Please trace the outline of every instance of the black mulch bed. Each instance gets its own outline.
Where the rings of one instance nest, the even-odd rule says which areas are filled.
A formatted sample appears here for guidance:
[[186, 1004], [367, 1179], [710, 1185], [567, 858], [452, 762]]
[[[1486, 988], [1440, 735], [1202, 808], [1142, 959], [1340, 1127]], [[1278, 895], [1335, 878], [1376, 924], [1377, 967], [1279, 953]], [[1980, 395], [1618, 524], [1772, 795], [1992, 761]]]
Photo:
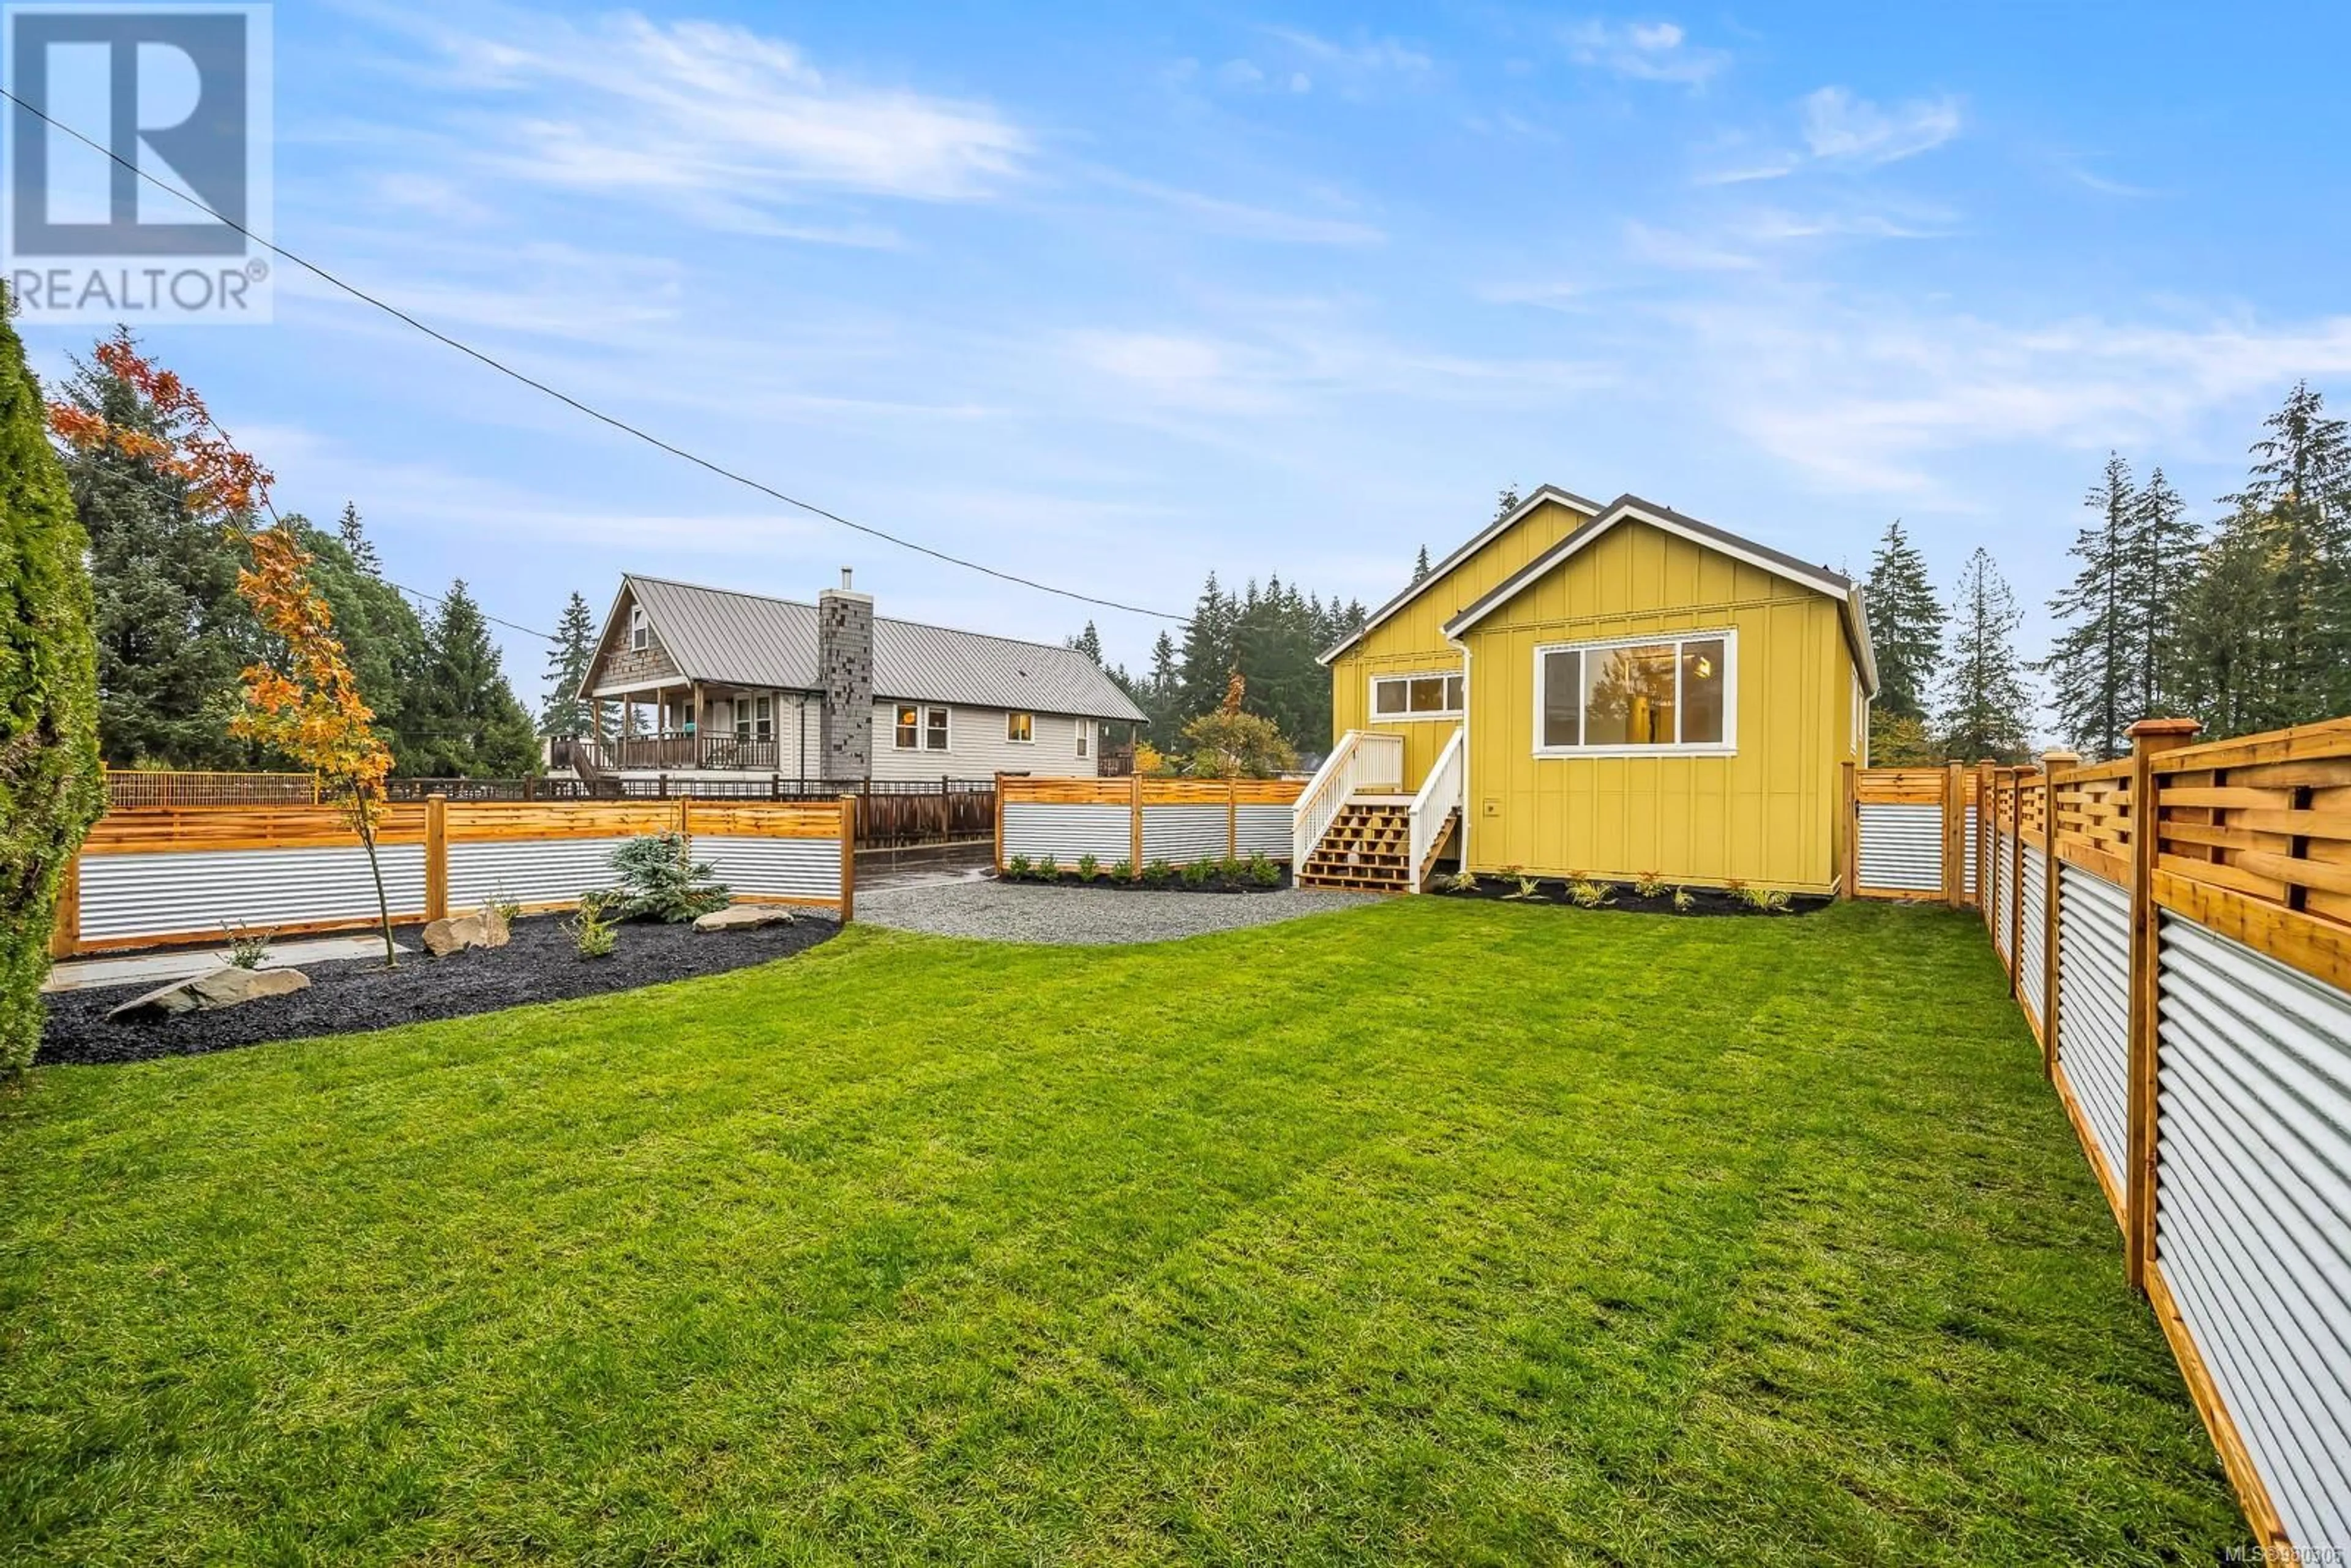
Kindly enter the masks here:
[[997, 880], [1008, 885], [1028, 885], [1096, 889], [1117, 892], [1144, 892], [1228, 894], [1270, 894], [1286, 890], [1293, 884], [1290, 871], [1284, 864], [1278, 881], [1264, 884], [1246, 877], [1231, 878], [1217, 875], [1205, 882], [1191, 882], [1177, 874], [1160, 879], [1113, 878], [1105, 871], [1090, 879], [1082, 879], [1073, 872], [1051, 877], [1034, 874], [1016, 876], [997, 873]]
[[[1598, 908], [1628, 912], [1697, 916], [1752, 916], [1809, 914], [1830, 906], [1834, 901], [1826, 895], [1792, 894], [1785, 909], [1764, 911], [1729, 891], [1695, 887], [1686, 888], [1689, 907], [1677, 910], [1671, 885], [1656, 897], [1644, 897], [1627, 883], [1604, 883], [1608, 900]], [[1480, 874], [1476, 890], [1456, 890], [1440, 877], [1431, 891], [1445, 897], [1576, 907], [1564, 879], [1538, 878], [1532, 898], [1519, 898], [1517, 877]]]
[[379, 956], [301, 965], [312, 983], [306, 990], [218, 1010], [144, 1022], [109, 1022], [106, 1011], [160, 983], [52, 994], [37, 1065], [118, 1063], [474, 1015], [528, 1003], [588, 997], [744, 967], [805, 951], [838, 933], [839, 925], [829, 915], [802, 911], [793, 925], [697, 935], [687, 925], [631, 924], [621, 926], [615, 953], [598, 959], [580, 959], [562, 915], [517, 919], [507, 947], [466, 950], [437, 960], [422, 950], [419, 927], [402, 927], [395, 935], [410, 952], [389, 972]]

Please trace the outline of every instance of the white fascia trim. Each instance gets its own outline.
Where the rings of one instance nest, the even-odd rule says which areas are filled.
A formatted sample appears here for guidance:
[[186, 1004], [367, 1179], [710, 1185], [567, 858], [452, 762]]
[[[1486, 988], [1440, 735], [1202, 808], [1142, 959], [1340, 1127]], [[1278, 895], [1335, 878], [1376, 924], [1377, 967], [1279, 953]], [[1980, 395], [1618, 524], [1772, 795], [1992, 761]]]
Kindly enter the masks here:
[[1599, 505], [1552, 486], [1543, 485], [1523, 500], [1518, 508], [1496, 521], [1430, 569], [1428, 575], [1375, 611], [1362, 628], [1316, 657], [1320, 664], [1328, 665], [1463, 563], [1504, 531], [1531, 513], [1541, 502], [1555, 502], [1589, 517], [1598, 516]]

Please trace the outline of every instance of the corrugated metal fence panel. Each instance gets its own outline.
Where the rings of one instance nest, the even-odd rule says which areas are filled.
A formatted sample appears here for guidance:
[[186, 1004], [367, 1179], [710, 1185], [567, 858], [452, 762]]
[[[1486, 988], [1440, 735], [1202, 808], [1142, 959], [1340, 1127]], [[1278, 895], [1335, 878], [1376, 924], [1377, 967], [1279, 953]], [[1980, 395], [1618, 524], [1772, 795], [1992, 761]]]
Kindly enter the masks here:
[[1227, 805], [1144, 806], [1144, 841], [1145, 861], [1163, 860], [1180, 864], [1208, 859], [1222, 859], [1228, 853], [1230, 839]]
[[617, 878], [610, 861], [614, 851], [632, 841], [624, 837], [599, 838], [540, 839], [503, 842], [455, 842], [448, 845], [448, 906], [453, 914], [464, 914], [496, 899], [529, 905], [574, 902], [585, 892], [614, 886]]
[[2293, 1540], [2311, 1545], [2351, 1542], [2351, 997], [2183, 919], [2164, 917], [2161, 944], [2157, 1221], [2158, 1265]]
[[2025, 850], [2021, 888], [2023, 901], [2018, 974], [2020, 988], [2034, 1019], [2046, 1024], [2046, 925], [2048, 912], [2045, 858], [2043, 852], [2029, 844]]
[[1053, 804], [1007, 800], [1003, 806], [1002, 836], [1005, 857], [1025, 856], [1033, 861], [1050, 855], [1066, 867], [1091, 852], [1105, 866], [1132, 859], [1132, 808], [1122, 805]]
[[1972, 900], [1977, 892], [1980, 852], [1978, 839], [1978, 808], [1970, 803], [1965, 810], [1963, 871], [1965, 895]]
[[1859, 805], [1859, 882], [1865, 888], [1938, 894], [1942, 891], [1943, 813], [1939, 805], [1863, 803]]
[[1991, 936], [1995, 950], [2004, 960], [2010, 954], [2014, 904], [2012, 838], [1996, 827], [1991, 836], [1993, 861], [1991, 878]]
[[1239, 853], [1243, 858], [1254, 853], [1285, 861], [1291, 856], [1294, 811], [1292, 805], [1242, 804], [1237, 808]]
[[719, 880], [737, 895], [834, 900], [840, 897], [841, 847], [839, 839], [752, 838], [695, 835], [694, 852], [712, 864]]
[[[83, 856], [80, 862], [80, 939], [87, 942], [217, 932], [223, 922], [240, 926], [285, 926], [376, 917], [379, 904], [366, 850], [354, 845], [336, 848], [215, 851]], [[394, 916], [416, 917], [424, 905], [423, 847], [411, 844], [379, 846], [386, 894]]]
[[2079, 867], [2060, 862], [2059, 1061], [2116, 1191], [2124, 1188], [2127, 1144], [2129, 973], [2129, 901], [2127, 892]]

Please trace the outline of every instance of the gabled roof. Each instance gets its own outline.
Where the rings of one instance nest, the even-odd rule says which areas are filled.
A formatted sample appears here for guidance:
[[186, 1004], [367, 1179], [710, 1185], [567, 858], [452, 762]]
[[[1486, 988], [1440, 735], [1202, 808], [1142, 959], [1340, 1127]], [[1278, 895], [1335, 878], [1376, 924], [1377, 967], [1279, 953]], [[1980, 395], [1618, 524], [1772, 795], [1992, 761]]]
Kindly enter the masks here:
[[1458, 613], [1443, 629], [1447, 638], [1456, 638], [1562, 563], [1624, 522], [1637, 522], [1687, 539], [1837, 600], [1848, 639], [1869, 696], [1877, 695], [1879, 684], [1862, 589], [1844, 575], [1796, 558], [1628, 493], [1599, 510], [1592, 521], [1578, 529]]
[[[942, 703], [1134, 721], [1146, 716], [1091, 658], [1066, 648], [878, 616], [873, 620], [873, 691], [877, 699]], [[682, 677], [691, 680], [810, 692], [819, 692], [817, 607], [809, 603], [627, 573], [599, 646], [600, 663], [621, 604], [633, 596]]]
[[1446, 575], [1545, 502], [1555, 502], [1588, 517], [1597, 516], [1600, 509], [1597, 503], [1546, 484], [1526, 497], [1516, 509], [1501, 517], [1434, 566], [1427, 574], [1373, 612], [1364, 626], [1317, 657], [1326, 665], [1429, 590], [1438, 585]]

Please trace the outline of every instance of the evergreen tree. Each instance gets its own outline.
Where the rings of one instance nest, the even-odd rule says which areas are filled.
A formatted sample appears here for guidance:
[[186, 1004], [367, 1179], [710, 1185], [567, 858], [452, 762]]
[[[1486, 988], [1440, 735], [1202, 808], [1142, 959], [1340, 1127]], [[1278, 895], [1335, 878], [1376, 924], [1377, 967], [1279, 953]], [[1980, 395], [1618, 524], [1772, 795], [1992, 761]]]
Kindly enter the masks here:
[[1154, 643], [1151, 664], [1137, 701], [1146, 713], [1146, 727], [1163, 747], [1172, 746], [1180, 733], [1182, 720], [1180, 669], [1176, 646], [1171, 635], [1163, 630]]
[[2184, 610], [2191, 596], [2200, 551], [2199, 530], [2188, 516], [2186, 503], [2158, 466], [2134, 499], [2124, 571], [2130, 636], [2136, 656], [2125, 710], [2127, 719], [2187, 712], [2181, 675], [2184, 658]]
[[538, 771], [538, 751], [532, 720], [507, 682], [487, 623], [461, 579], [451, 585], [429, 632], [428, 679], [422, 693], [416, 738], [420, 756], [416, 772], [432, 777], [516, 777]]
[[1929, 687], [1941, 653], [1947, 614], [1933, 589], [1924, 559], [1896, 520], [1888, 525], [1874, 558], [1864, 594], [1880, 678], [1880, 694], [1875, 707], [1886, 717], [1922, 721], [1927, 715]]
[[1415, 584], [1426, 579], [1431, 572], [1432, 565], [1426, 546], [1423, 544], [1418, 549], [1411, 580]]
[[2096, 521], [2079, 530], [2071, 552], [2081, 563], [2074, 580], [2051, 599], [2050, 609], [2064, 627], [2039, 670], [2052, 678], [2052, 699], [2059, 734], [2091, 758], [2104, 760], [2127, 750], [2125, 731], [2141, 715], [2129, 712], [2134, 685], [2143, 664], [2136, 637], [2139, 609], [2131, 591], [2134, 537], [2141, 498], [2126, 459], [2111, 452], [2101, 476], [2085, 498]]
[[373, 544], [365, 535], [360, 517], [353, 502], [347, 501], [338, 522], [338, 537], [354, 570], [371, 576], [381, 576], [381, 561]]
[[[109, 765], [234, 770], [256, 764], [256, 749], [229, 734], [241, 671], [260, 651], [259, 629], [235, 591], [239, 555], [221, 528], [192, 513], [184, 482], [163, 472], [150, 455], [131, 455], [110, 444], [89, 449], [68, 447], [62, 459], [78, 520], [88, 537], [97, 653], [100, 747]], [[60, 391], [60, 402], [101, 417], [110, 425], [175, 446], [184, 433], [125, 380], [96, 362], [78, 360]]]
[[0, 308], [0, 601], [8, 612], [0, 618], [0, 1073], [12, 1075], [28, 1065], [39, 1042], [44, 1011], [39, 990], [47, 976], [57, 894], [86, 831], [104, 806], [98, 739], [99, 697], [91, 581], [83, 563], [87, 543], [65, 471], [46, 436], [42, 392], [26, 364], [21, 341]]
[[1518, 510], [1524, 504], [1514, 486], [1506, 486], [1498, 494], [1494, 520], [1498, 522]]
[[587, 736], [592, 727], [590, 704], [580, 695], [593, 656], [597, 628], [590, 608], [582, 595], [573, 591], [559, 618], [554, 643], [549, 649], [546, 674], [547, 692], [539, 718], [539, 733], [552, 737]]
[[1184, 635], [1179, 663], [1179, 712], [1185, 718], [1212, 710], [1221, 702], [1234, 663], [1233, 628], [1239, 606], [1223, 591], [1213, 570], [1208, 576]]
[[2325, 717], [2337, 678], [2332, 666], [2343, 650], [2340, 608], [2346, 528], [2351, 528], [2351, 439], [2344, 421], [2325, 416], [2323, 396], [2299, 382], [2281, 409], [2263, 423], [2268, 434], [2250, 448], [2255, 460], [2244, 490], [2229, 501], [2266, 519], [2273, 568], [2269, 597], [2277, 665], [2270, 721], [2280, 727]]
[[1071, 650], [1080, 653], [1099, 667], [1106, 667], [1107, 663], [1103, 647], [1096, 624], [1090, 619], [1080, 634], [1067, 640], [1066, 645]]
[[1963, 762], [2019, 759], [2026, 753], [2030, 698], [2013, 644], [2013, 634], [2022, 619], [2011, 591], [1988, 552], [1980, 546], [1966, 561], [1952, 603], [1951, 664], [1944, 683], [1943, 742], [1947, 756]]
[[2181, 706], [2202, 720], [2209, 738], [2222, 738], [2273, 727], [2277, 682], [2276, 626], [2270, 595], [2275, 575], [2269, 524], [2261, 514], [2240, 508], [2202, 549], [2180, 612], [2174, 680]]
[[398, 770], [413, 771], [419, 750], [412, 735], [421, 686], [428, 677], [425, 627], [403, 595], [379, 574], [370, 546], [363, 559], [354, 556], [350, 541], [355, 538], [366, 548], [355, 508], [347, 506], [338, 529], [331, 534], [314, 527], [299, 513], [287, 513], [282, 521], [310, 558], [306, 570], [309, 582], [327, 601], [350, 668], [372, 715], [370, 727], [392, 753]]

